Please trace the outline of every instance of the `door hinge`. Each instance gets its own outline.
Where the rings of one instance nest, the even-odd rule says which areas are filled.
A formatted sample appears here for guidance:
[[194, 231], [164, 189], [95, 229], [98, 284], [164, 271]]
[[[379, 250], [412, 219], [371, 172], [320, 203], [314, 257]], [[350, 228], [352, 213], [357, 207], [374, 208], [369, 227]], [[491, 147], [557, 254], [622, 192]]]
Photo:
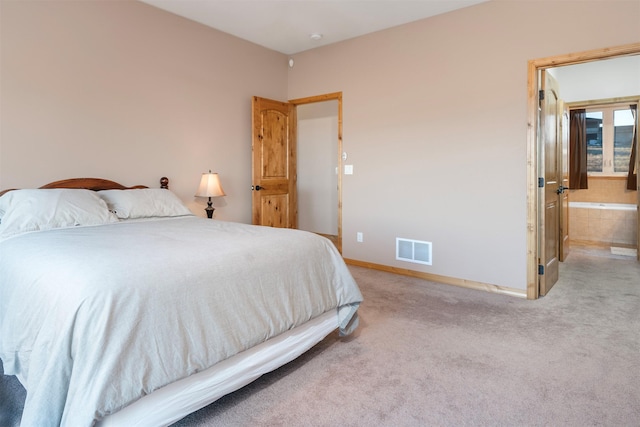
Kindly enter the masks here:
[[538, 180], [538, 187], [540, 188], [544, 188], [545, 182], [545, 181], [544, 177], [539, 177]]
[[538, 274], [540, 275], [544, 275], [544, 266], [540, 264], [538, 266]]
[[544, 90], [539, 90], [539, 100], [541, 101], [545, 99], [545, 95]]

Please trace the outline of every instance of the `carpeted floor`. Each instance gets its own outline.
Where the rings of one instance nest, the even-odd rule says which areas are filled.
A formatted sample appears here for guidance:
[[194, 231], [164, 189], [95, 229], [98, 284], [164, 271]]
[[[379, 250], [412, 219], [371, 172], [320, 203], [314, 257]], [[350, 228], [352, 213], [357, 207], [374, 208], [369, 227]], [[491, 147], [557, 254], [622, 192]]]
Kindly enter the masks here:
[[[531, 301], [439, 284], [356, 267], [351, 268], [366, 298], [361, 308], [361, 326], [354, 336], [342, 340], [333, 334], [298, 359], [178, 422], [175, 426], [395, 426], [631, 426], [640, 424], [640, 265], [633, 258], [576, 249], [561, 266], [560, 279], [547, 297]], [[10, 404], [19, 405], [24, 396], [11, 377], [0, 378], [0, 425], [12, 425]]]

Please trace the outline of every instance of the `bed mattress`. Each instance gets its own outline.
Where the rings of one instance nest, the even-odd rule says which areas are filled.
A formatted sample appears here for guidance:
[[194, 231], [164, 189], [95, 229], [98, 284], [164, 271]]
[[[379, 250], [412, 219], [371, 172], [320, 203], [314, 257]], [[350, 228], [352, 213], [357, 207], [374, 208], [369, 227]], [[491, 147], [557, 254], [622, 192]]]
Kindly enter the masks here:
[[337, 250], [328, 240], [311, 233], [210, 220], [188, 216], [150, 221], [136, 221], [26, 233], [0, 241], [0, 354], [6, 374], [16, 374], [27, 390], [22, 425], [87, 426], [121, 410], [157, 390], [207, 369], [328, 313], [334, 313], [333, 324], [345, 334], [355, 325], [356, 311], [362, 296]]

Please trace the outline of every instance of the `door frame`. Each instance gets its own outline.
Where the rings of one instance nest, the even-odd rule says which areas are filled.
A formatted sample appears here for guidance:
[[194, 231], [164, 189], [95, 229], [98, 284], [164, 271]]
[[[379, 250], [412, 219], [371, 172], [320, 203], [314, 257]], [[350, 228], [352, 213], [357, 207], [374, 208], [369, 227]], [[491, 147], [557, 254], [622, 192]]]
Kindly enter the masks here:
[[337, 210], [338, 218], [337, 222], [338, 228], [338, 234], [334, 243], [339, 252], [342, 253], [342, 161], [343, 163], [342, 154], [343, 150], [342, 129], [343, 118], [342, 117], [342, 92], [334, 92], [325, 94], [290, 100], [288, 102], [296, 107], [300, 105], [336, 100], [338, 104], [338, 136], [338, 149], [336, 154], [337, 158], [338, 172], [338, 212]]
[[537, 299], [539, 295], [538, 273], [539, 245], [545, 243], [538, 230], [539, 222], [538, 168], [539, 162], [543, 160], [538, 158], [539, 131], [538, 126], [538, 79], [539, 71], [560, 66], [569, 65], [640, 54], [640, 42], [626, 45], [599, 49], [532, 60], [528, 61], [527, 96], [528, 125], [527, 136], [527, 299]]

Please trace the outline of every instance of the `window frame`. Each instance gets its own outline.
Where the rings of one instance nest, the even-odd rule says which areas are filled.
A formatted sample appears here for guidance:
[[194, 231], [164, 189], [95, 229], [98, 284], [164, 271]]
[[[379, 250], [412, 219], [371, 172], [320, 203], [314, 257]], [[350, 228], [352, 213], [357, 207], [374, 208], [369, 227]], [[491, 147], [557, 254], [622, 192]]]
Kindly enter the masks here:
[[595, 172], [591, 171], [587, 172], [588, 176], [597, 177], [626, 177], [629, 172], [614, 172], [614, 137], [615, 133], [614, 120], [614, 110], [628, 109], [630, 105], [636, 105], [636, 110], [638, 105], [638, 99], [635, 97], [626, 102], [621, 100], [580, 102], [576, 103], [567, 103], [568, 110], [583, 109], [588, 113], [602, 111], [603, 115], [602, 122], [602, 140], [603, 162], [603, 168], [602, 172]]

